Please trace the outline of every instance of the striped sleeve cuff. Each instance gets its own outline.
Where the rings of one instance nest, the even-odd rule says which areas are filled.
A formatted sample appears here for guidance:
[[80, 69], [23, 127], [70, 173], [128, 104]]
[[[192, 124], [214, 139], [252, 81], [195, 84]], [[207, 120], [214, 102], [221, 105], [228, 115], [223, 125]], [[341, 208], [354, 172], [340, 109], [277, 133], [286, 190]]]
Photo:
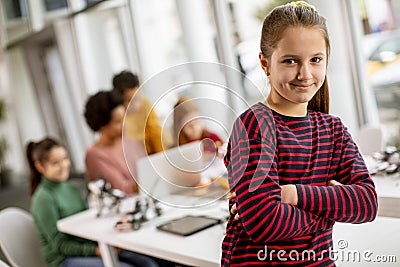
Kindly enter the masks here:
[[311, 195], [308, 187], [308, 190], [307, 187], [303, 185], [299, 184], [296, 184], [296, 186], [298, 197], [298, 201], [297, 206], [299, 209], [306, 210], [307, 203], [307, 199], [311, 199]]

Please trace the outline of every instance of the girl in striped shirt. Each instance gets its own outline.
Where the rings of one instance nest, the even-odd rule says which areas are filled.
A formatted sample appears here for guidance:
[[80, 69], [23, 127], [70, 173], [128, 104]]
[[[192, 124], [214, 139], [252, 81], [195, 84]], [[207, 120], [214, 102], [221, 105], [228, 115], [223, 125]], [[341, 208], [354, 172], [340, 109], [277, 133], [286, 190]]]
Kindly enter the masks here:
[[251, 266], [274, 265], [307, 266], [335, 266], [333, 255], [332, 228], [335, 222], [362, 223], [374, 220], [377, 213], [377, 197], [373, 182], [355, 143], [340, 119], [329, 114], [329, 94], [326, 76], [327, 65], [330, 49], [330, 43], [324, 18], [310, 4], [300, 1], [275, 8], [264, 20], [261, 39], [260, 65], [269, 78], [270, 92], [265, 102], [255, 104], [239, 116], [235, 122], [229, 141], [225, 162], [228, 171], [231, 190], [236, 196], [230, 200], [231, 211], [238, 214], [228, 221], [226, 233], [222, 246], [221, 266]]

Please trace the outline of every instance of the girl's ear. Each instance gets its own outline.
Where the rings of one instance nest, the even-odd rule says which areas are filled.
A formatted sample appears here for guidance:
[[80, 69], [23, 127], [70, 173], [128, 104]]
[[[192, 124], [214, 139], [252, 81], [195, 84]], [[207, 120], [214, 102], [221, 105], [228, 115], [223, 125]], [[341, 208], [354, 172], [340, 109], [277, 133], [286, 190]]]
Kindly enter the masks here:
[[43, 174], [44, 172], [44, 168], [42, 164], [38, 161], [35, 161], [34, 163], [35, 167], [39, 173]]
[[270, 74], [270, 68], [268, 60], [264, 57], [264, 56], [260, 51], [259, 56], [259, 58], [260, 64], [262, 68], [268, 77]]

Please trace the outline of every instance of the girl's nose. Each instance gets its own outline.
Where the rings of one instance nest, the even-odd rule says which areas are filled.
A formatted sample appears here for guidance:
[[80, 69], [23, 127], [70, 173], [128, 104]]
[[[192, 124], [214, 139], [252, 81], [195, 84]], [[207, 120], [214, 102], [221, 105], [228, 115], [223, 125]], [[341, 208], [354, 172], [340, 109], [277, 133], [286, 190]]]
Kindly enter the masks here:
[[312, 75], [310, 70], [310, 66], [307, 64], [301, 64], [299, 68], [299, 69], [297, 77], [298, 80], [308, 80], [312, 78]]

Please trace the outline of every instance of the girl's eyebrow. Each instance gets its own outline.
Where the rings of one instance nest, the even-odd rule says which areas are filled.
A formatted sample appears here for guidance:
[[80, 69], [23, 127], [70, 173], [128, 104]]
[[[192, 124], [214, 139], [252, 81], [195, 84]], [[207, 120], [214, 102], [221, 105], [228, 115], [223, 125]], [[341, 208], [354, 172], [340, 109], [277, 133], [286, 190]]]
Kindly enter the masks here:
[[[300, 56], [299, 55], [287, 54], [280, 57], [283, 58], [300, 58]], [[313, 53], [312, 57], [319, 56], [325, 56], [325, 53], [321, 52], [319, 52], [314, 54]]]
[[282, 58], [285, 57], [300, 57], [297, 55], [288, 54], [281, 56]]
[[323, 52], [319, 52], [313, 55], [314, 57], [317, 56], [325, 56], [325, 53]]

